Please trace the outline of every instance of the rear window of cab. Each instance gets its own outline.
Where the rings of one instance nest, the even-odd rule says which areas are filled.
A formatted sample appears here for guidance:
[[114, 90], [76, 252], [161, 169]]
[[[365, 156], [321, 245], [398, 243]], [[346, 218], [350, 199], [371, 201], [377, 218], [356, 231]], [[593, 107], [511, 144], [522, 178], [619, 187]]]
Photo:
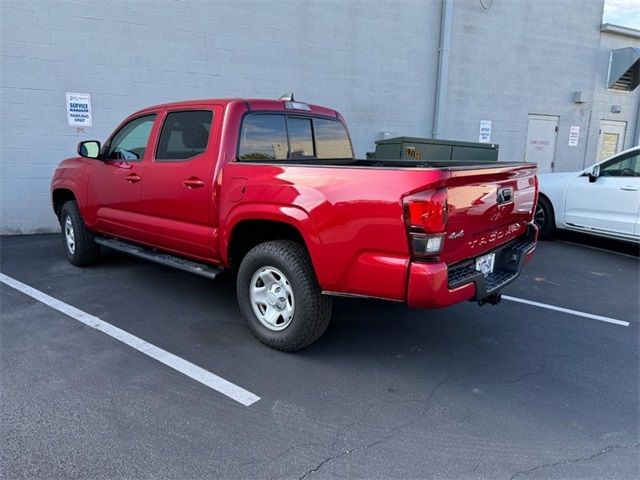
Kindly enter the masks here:
[[345, 127], [341, 121], [320, 117], [304, 116], [273, 113], [264, 114], [260, 113], [246, 115], [242, 123], [238, 154], [238, 161], [276, 161], [316, 159], [353, 159], [353, 150]]

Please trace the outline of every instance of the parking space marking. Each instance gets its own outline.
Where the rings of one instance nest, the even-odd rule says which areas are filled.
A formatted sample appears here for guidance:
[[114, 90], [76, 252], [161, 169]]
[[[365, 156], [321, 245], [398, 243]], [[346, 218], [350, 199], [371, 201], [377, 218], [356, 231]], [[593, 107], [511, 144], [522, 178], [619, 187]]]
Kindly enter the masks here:
[[592, 319], [622, 326], [629, 326], [629, 322], [611, 318], [565, 308], [529, 300], [503, 295], [502, 299], [548, 309], [561, 312]]
[[168, 352], [98, 318], [50, 296], [36, 289], [18, 281], [0, 272], [0, 282], [5, 284], [90, 327], [100, 331], [152, 358], [222, 394], [240, 403], [245, 406], [249, 406], [258, 401], [260, 397], [196, 365]]
[[601, 251], [607, 253], [638, 259], [637, 255], [630, 254], [609, 249], [591, 246], [592, 245], [586, 245], [574, 242], [563, 240], [556, 240], [556, 242], [565, 244], [584, 248], [592, 250]]

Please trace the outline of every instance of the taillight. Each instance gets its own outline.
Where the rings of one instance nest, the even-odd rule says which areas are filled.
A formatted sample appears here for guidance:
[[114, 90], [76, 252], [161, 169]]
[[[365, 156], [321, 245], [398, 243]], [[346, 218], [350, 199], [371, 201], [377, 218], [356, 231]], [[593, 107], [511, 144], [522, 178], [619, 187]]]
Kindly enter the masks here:
[[409, 227], [422, 230], [427, 233], [443, 233], [446, 229], [448, 217], [447, 187], [438, 190], [421, 192], [409, 195], [403, 198], [405, 221]]
[[432, 258], [441, 252], [444, 242], [444, 233], [446, 229], [448, 217], [447, 187], [438, 190], [415, 193], [404, 197], [403, 202], [405, 222], [409, 228], [410, 243], [412, 254], [417, 257]]
[[430, 234], [432, 235], [409, 232], [409, 235], [411, 243], [411, 250], [413, 255], [419, 257], [432, 257], [439, 254], [442, 249], [444, 241], [444, 234]]

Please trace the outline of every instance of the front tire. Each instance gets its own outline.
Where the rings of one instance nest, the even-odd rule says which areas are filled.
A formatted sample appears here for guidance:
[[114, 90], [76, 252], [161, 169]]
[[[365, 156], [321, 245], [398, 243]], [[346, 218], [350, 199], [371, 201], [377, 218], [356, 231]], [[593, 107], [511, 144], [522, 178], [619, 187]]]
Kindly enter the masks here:
[[237, 295], [240, 309], [252, 332], [261, 342], [270, 347], [281, 351], [290, 352], [301, 349], [315, 342], [324, 332], [328, 326], [331, 314], [331, 299], [322, 294], [306, 249], [298, 243], [287, 240], [280, 240], [263, 243], [251, 249], [243, 259], [240, 266], [237, 279]]
[[92, 232], [88, 230], [80, 214], [79, 210], [75, 201], [66, 201], [61, 210], [60, 219], [62, 230], [62, 240], [66, 255], [69, 262], [76, 266], [82, 267], [94, 264], [98, 259], [100, 251], [99, 245], [95, 243], [94, 236]]
[[553, 207], [547, 197], [539, 196], [538, 202], [536, 206], [534, 220], [539, 229], [539, 240], [546, 240], [552, 237], [555, 231], [555, 220]]

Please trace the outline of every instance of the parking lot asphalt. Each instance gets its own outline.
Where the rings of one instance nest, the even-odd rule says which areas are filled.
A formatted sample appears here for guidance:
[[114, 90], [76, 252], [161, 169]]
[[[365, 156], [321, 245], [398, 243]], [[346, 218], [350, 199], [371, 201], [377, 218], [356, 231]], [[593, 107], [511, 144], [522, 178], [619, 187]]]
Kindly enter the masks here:
[[1, 272], [257, 394], [261, 400], [247, 407], [6, 285], [1, 283], [0, 366], [2, 449], [2, 478], [444, 478], [448, 479], [637, 478], [640, 467], [640, 433], [639, 260], [626, 246], [601, 250], [560, 241], [539, 243], [536, 259], [505, 293], [510, 296], [629, 322], [626, 326], [507, 300], [494, 307], [467, 303], [443, 310], [421, 311], [382, 301], [335, 298], [331, 327], [317, 343], [299, 353], [283, 354], [261, 345], [246, 328], [237, 307], [233, 274], [213, 281], [111, 252], [95, 267], [79, 269], [66, 262], [58, 235], [2, 237], [1, 242]]

